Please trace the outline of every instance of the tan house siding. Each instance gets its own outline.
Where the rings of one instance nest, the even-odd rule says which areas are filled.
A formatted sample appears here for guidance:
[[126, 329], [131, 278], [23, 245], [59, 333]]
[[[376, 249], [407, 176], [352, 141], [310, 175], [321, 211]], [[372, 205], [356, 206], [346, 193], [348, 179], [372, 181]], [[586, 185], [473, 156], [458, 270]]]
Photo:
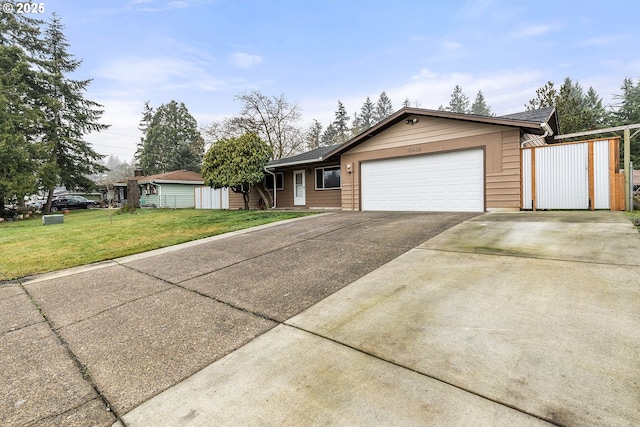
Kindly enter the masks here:
[[[230, 190], [229, 193], [229, 210], [244, 209], [244, 202], [243, 197], [241, 193], [236, 193]], [[249, 193], [249, 209], [258, 209], [258, 203], [260, 196], [258, 192], [253, 187]]]
[[502, 132], [502, 163], [501, 172], [486, 172], [486, 206], [488, 210], [493, 209], [519, 209], [520, 205], [520, 138], [518, 129], [513, 129]]
[[277, 207], [293, 207], [293, 174], [292, 170], [286, 170], [280, 171], [280, 170], [276, 172], [283, 172], [283, 190], [277, 190], [276, 199], [276, 203]]
[[[319, 167], [340, 166], [339, 161], [330, 161], [332, 162], [319, 163], [302, 167], [293, 167], [289, 169], [276, 170], [276, 172], [284, 172], [284, 189], [277, 192], [277, 207], [283, 208], [288, 207], [329, 208], [333, 207], [340, 208], [342, 204], [340, 194], [340, 189], [315, 190], [315, 169]], [[305, 170], [306, 204], [303, 206], [294, 206], [294, 197], [293, 170]], [[344, 182], [344, 172], [341, 170], [341, 182]]]
[[[446, 141], [460, 139], [499, 132], [505, 128], [499, 126], [445, 119], [420, 116], [415, 116], [419, 121], [413, 124], [408, 124], [404, 121], [397, 123], [386, 130], [350, 150], [349, 153], [357, 153], [430, 143], [438, 144]], [[446, 151], [445, 146], [437, 151]]]
[[519, 129], [492, 125], [486, 125], [418, 116], [418, 122], [412, 125], [401, 122], [346, 152], [341, 156], [342, 186], [342, 210], [360, 210], [360, 163], [369, 160], [418, 155], [477, 148], [482, 148], [485, 152], [485, 209], [518, 208], [520, 203], [520, 180]]
[[[283, 172], [283, 189], [277, 190], [276, 199], [276, 207], [281, 208], [340, 208], [342, 205], [340, 189], [335, 189], [315, 190], [315, 171], [317, 167], [339, 166], [339, 162], [335, 160], [334, 161], [275, 170], [278, 173]], [[306, 204], [303, 206], [294, 206], [294, 197], [293, 170], [305, 170]], [[240, 209], [244, 207], [242, 195], [229, 191], [229, 209]], [[257, 209], [260, 197], [258, 192], [253, 187], [250, 193], [250, 208]], [[344, 182], [344, 172], [341, 170], [341, 182]]]

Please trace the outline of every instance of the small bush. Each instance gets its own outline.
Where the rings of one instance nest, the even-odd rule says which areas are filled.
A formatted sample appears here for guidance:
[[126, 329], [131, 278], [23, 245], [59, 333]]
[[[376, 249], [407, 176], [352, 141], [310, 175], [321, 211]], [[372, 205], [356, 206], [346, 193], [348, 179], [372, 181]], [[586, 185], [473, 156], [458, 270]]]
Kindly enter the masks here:
[[135, 214], [137, 210], [137, 208], [133, 206], [122, 206], [124, 207], [120, 208], [120, 213], [126, 213]]

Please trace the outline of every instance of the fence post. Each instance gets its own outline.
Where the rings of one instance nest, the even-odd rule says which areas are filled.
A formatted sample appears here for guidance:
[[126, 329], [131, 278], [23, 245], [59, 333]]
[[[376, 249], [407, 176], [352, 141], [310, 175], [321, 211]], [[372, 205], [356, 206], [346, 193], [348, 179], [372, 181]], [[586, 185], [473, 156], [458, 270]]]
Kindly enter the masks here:
[[634, 172], [633, 167], [633, 162], [629, 162], [629, 170], [631, 178], [630, 177], [629, 193], [628, 191], [630, 201], [629, 210], [629, 211], [633, 211], [634, 209], [634, 197], [633, 180], [633, 176]]
[[625, 183], [625, 209], [630, 212], [632, 200], [630, 197], [630, 188], [632, 188], [631, 182], [631, 177], [633, 173], [630, 169], [630, 130], [628, 126], [624, 130], [624, 161]]

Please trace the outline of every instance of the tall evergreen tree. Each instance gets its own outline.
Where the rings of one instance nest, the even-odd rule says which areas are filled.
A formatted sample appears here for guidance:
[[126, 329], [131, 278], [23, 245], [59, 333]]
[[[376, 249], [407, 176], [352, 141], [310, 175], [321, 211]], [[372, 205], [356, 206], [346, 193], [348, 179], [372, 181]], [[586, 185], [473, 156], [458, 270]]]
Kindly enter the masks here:
[[566, 134], [606, 127], [610, 120], [609, 115], [602, 105], [602, 100], [591, 86], [586, 95], [581, 85], [567, 77], [557, 91], [553, 82], [548, 82], [536, 91], [536, 98], [530, 100], [527, 106], [527, 110], [556, 106], [561, 133]]
[[589, 126], [590, 111], [587, 111], [583, 88], [578, 82], [574, 82], [567, 76], [560, 88], [555, 104], [557, 108], [560, 128], [564, 134], [579, 132], [587, 130]]
[[374, 104], [368, 95], [360, 109], [359, 118], [359, 124], [358, 133], [363, 131], [371, 127], [376, 123], [375, 118], [376, 113]]
[[64, 27], [55, 13], [45, 27], [43, 43], [43, 58], [41, 62], [43, 82], [43, 95], [41, 99], [46, 120], [43, 129], [41, 148], [41, 154], [47, 153], [39, 173], [42, 186], [49, 192], [45, 211], [49, 210], [54, 189], [57, 184], [62, 184], [71, 189], [78, 188], [87, 189], [92, 188], [95, 184], [86, 176], [106, 170], [100, 161], [104, 156], [98, 154], [84, 138], [87, 133], [108, 129], [108, 125], [98, 123], [104, 112], [101, 105], [85, 98], [84, 93], [92, 80], [74, 80], [67, 76], [79, 68], [81, 61], [76, 59], [68, 51], [69, 46], [63, 33]]
[[351, 135], [352, 137], [356, 135], [360, 132], [362, 128], [362, 124], [360, 116], [360, 114], [356, 111], [355, 113], [354, 111], [351, 127]]
[[616, 125], [620, 125], [640, 123], [640, 80], [634, 84], [633, 80], [629, 78], [625, 78], [621, 87], [622, 94], [617, 94], [613, 97], [619, 102], [615, 106], [616, 108], [613, 116]]
[[321, 123], [314, 119], [312, 124], [307, 134], [307, 149], [310, 150], [318, 148], [322, 145], [322, 132], [323, 128]]
[[196, 120], [189, 112], [185, 104], [173, 100], [167, 104], [163, 104], [155, 111], [146, 104], [141, 122], [141, 129], [145, 129], [145, 133], [136, 153], [136, 158], [146, 174], [154, 174], [167, 172], [175, 170], [187, 170], [200, 172], [204, 153], [204, 141], [198, 129]]
[[374, 122], [377, 123], [381, 121], [392, 114], [393, 114], [393, 107], [391, 101], [384, 90], [380, 95], [378, 100], [376, 104], [374, 116]]
[[556, 104], [556, 99], [558, 95], [553, 82], [549, 81], [544, 86], [536, 90], [536, 98], [531, 99], [525, 107], [529, 110], [534, 110], [557, 105]]
[[333, 145], [339, 143], [336, 130], [333, 124], [334, 123], [330, 123], [325, 129], [322, 135], [321, 141], [321, 145], [324, 146], [328, 146]]
[[451, 95], [449, 105], [444, 110], [457, 113], [468, 113], [470, 100], [462, 91], [462, 88], [458, 85], [456, 85]]
[[337, 143], [342, 143], [349, 139], [350, 135], [348, 123], [349, 123], [349, 117], [344, 106], [341, 101], [338, 101], [338, 108], [335, 113], [335, 119], [332, 124], [336, 133], [335, 139], [336, 138]]
[[41, 86], [36, 55], [43, 49], [39, 37], [41, 21], [33, 19], [24, 14], [0, 13], [0, 217], [5, 210], [5, 200], [15, 197], [17, 201], [21, 201], [25, 195], [35, 192], [35, 173], [38, 163], [34, 142], [39, 136], [41, 126], [44, 121], [38, 100], [41, 95]]
[[603, 128], [609, 126], [611, 120], [609, 112], [605, 108], [602, 103], [602, 98], [597, 93], [593, 87], [590, 87], [585, 98], [585, 107], [590, 114], [587, 124], [588, 130]]
[[411, 105], [410, 101], [408, 97], [406, 97], [403, 103], [403, 107], [410, 107]]
[[[616, 108], [613, 114], [613, 124], [620, 126], [623, 125], [640, 123], [640, 79], [636, 84], [629, 78], [625, 78], [621, 87], [622, 93], [615, 95], [615, 99], [619, 101], [615, 106]], [[637, 136], [631, 139], [631, 159], [635, 165], [640, 164], [640, 140]]]
[[35, 189], [35, 181], [34, 174], [36, 163], [34, 159], [33, 145], [28, 134], [34, 123], [37, 112], [30, 104], [26, 95], [31, 89], [25, 85], [26, 76], [30, 73], [29, 63], [24, 59], [21, 48], [0, 46], [0, 217], [5, 209], [5, 199], [15, 197], [20, 200]]
[[477, 94], [474, 103], [472, 104], [469, 112], [472, 114], [484, 116], [492, 116], [494, 115], [491, 110], [491, 107], [487, 104], [483, 94], [481, 90]]

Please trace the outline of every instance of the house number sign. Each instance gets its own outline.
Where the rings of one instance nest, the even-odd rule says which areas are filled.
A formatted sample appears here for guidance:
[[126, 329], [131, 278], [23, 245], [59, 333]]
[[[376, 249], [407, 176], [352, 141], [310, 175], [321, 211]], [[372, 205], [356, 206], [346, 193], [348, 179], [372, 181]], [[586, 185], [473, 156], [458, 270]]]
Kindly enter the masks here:
[[421, 147], [409, 147], [408, 149], [408, 153], [418, 153], [422, 151]]

